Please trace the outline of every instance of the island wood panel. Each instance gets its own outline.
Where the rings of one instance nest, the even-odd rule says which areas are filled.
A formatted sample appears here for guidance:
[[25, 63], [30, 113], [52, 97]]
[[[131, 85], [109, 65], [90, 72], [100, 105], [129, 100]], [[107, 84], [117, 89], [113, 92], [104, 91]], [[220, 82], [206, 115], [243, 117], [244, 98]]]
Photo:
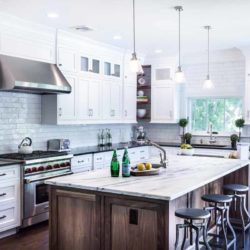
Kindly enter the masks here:
[[155, 250], [161, 250], [168, 249], [167, 243], [166, 230], [167, 217], [166, 216], [166, 207], [164, 204], [155, 202], [138, 201], [135, 197], [125, 197], [124, 199], [105, 197], [105, 250]]
[[57, 250], [75, 250], [82, 249], [80, 250], [100, 249], [100, 235], [101, 231], [100, 226], [100, 197], [93, 194], [86, 194], [80, 192], [56, 189], [52, 188], [50, 195], [50, 212], [52, 216], [50, 220], [50, 249]]

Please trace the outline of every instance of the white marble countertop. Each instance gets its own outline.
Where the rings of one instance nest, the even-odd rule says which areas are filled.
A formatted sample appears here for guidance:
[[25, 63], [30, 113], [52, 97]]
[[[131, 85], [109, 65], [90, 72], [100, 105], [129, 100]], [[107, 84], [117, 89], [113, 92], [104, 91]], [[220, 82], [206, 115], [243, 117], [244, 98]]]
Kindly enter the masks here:
[[[136, 177], [132, 176], [127, 178], [121, 177], [111, 177], [109, 166], [105, 169], [81, 173], [50, 179], [46, 181], [47, 184], [65, 187], [70, 187], [85, 190], [92, 190], [94, 191], [128, 195], [138, 197], [142, 197], [161, 200], [173, 200], [189, 192], [207, 184], [249, 164], [250, 162], [232, 159], [226, 159], [206, 157], [182, 156], [168, 156], [169, 162], [167, 169], [162, 168], [159, 175], [154, 176]], [[159, 163], [159, 158], [153, 158], [149, 161]]]

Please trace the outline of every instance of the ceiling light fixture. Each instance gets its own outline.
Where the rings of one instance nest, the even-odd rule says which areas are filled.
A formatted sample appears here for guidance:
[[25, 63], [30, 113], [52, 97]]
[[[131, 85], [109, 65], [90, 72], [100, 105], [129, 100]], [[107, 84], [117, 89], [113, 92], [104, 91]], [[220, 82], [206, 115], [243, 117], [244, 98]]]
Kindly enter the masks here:
[[157, 54], [161, 54], [163, 51], [160, 49], [156, 49], [155, 52]]
[[177, 69], [175, 73], [174, 81], [177, 83], [183, 83], [187, 80], [185, 80], [185, 76], [181, 68], [181, 11], [183, 11], [183, 7], [181, 6], [178, 6], [174, 7], [177, 12], [178, 10], [179, 18], [179, 42], [178, 40], [179, 44], [179, 64]]
[[59, 15], [57, 13], [53, 12], [49, 12], [48, 14], [47, 12], [47, 17], [51, 18], [55, 18], [54, 19], [59, 17]]
[[135, 0], [133, 0], [133, 50], [132, 57], [130, 61], [130, 67], [132, 72], [139, 74], [143, 74], [143, 71], [142, 66], [138, 58], [137, 59], [137, 55], [135, 49], [136, 46], [135, 41]]
[[113, 38], [115, 40], [121, 40], [122, 38], [122, 36], [120, 35], [114, 35]]
[[209, 36], [210, 34], [211, 26], [205, 26], [203, 27], [207, 30], [208, 38], [207, 56], [207, 74], [206, 79], [203, 84], [203, 88], [206, 89], [210, 89], [214, 88], [214, 85], [210, 78], [210, 36]]

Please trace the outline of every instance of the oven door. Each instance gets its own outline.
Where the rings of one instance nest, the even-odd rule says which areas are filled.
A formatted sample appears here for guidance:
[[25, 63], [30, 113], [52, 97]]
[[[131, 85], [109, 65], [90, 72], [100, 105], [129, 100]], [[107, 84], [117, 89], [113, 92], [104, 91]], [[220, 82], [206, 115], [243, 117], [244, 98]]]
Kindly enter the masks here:
[[43, 213], [48, 212], [49, 208], [49, 194], [48, 190], [49, 186], [44, 183], [44, 180], [40, 181], [36, 181], [29, 183], [25, 183], [24, 188], [24, 218], [28, 218]]

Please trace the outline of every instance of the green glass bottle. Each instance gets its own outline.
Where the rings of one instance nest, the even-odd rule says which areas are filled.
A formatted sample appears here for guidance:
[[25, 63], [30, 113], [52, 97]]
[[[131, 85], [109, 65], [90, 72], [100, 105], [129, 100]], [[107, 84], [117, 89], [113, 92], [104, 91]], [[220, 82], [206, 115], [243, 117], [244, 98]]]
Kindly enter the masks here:
[[125, 177], [129, 177], [130, 175], [131, 168], [130, 164], [130, 160], [128, 155], [128, 151], [127, 148], [125, 148], [124, 153], [122, 160], [122, 176]]
[[120, 167], [120, 166], [119, 162], [117, 158], [117, 153], [115, 149], [113, 152], [113, 154], [111, 162], [111, 176], [114, 177], [119, 177]]

